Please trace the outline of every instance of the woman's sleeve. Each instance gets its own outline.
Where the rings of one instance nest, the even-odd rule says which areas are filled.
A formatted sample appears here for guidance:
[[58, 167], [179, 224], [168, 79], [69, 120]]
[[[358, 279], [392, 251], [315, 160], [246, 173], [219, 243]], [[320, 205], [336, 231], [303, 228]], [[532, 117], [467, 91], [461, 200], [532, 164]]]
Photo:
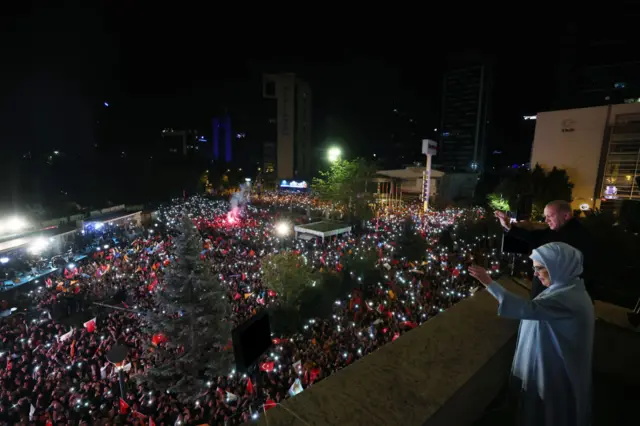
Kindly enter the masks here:
[[551, 297], [547, 298], [528, 300], [510, 292], [498, 283], [494, 281], [487, 288], [488, 292], [499, 302], [498, 315], [507, 318], [526, 320], [555, 320], [571, 318], [573, 316], [571, 310], [557, 299]]

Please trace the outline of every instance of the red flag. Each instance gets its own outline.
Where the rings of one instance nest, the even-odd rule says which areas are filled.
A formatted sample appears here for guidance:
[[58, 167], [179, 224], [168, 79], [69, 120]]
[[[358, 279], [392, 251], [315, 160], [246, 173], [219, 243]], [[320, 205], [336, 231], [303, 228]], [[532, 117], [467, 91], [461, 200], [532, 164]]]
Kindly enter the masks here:
[[267, 292], [269, 297], [276, 297], [277, 295], [278, 294], [274, 291], [270, 289]]
[[409, 321], [405, 321], [400, 324], [403, 326], [404, 326], [408, 327], [412, 329], [417, 327], [418, 325], [417, 323]]
[[143, 420], [147, 418], [147, 415], [144, 415], [144, 414], [134, 410], [132, 413], [133, 417]]
[[166, 336], [160, 333], [159, 333], [152, 335], [152, 343], [154, 346], [158, 346], [158, 345], [167, 341], [167, 340]]
[[272, 340], [273, 344], [277, 345], [281, 343], [281, 339], [277, 338], [273, 338]]
[[319, 367], [314, 367], [316, 368], [311, 369], [309, 377], [309, 381], [312, 382], [313, 382], [320, 376], [321, 370]]
[[273, 362], [265, 362], [260, 364], [260, 370], [267, 372], [272, 372], [274, 369], [275, 363]]
[[95, 331], [96, 327], [96, 319], [94, 316], [94, 318], [88, 321], [83, 324], [85, 328], [86, 328], [88, 332], [92, 333]]
[[125, 400], [121, 398], [120, 397], [119, 404], [119, 410], [120, 414], [126, 414], [129, 408], [129, 406]]
[[250, 378], [249, 377], [247, 384], [246, 389], [248, 393], [253, 394], [254, 392], [254, 387]]
[[270, 399], [269, 399], [267, 400], [266, 400], [264, 405], [263, 406], [264, 411], [266, 411], [277, 406], [276, 402]]

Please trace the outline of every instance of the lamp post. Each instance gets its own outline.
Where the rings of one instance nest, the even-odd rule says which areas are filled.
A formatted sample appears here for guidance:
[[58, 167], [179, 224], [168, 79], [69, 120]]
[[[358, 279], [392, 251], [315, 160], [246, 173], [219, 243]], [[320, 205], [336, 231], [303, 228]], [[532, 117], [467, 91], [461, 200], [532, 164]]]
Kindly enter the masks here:
[[118, 377], [121, 396], [122, 399], [125, 400], [124, 386], [123, 373], [124, 361], [128, 353], [128, 347], [121, 345], [114, 345], [111, 349], [106, 355], [108, 361], [114, 364], [115, 368], [118, 373]]
[[432, 156], [437, 154], [437, 142], [425, 138], [422, 142], [422, 152], [426, 157], [426, 166], [423, 179], [423, 210], [426, 215], [429, 205], [429, 200], [431, 193], [431, 170]]

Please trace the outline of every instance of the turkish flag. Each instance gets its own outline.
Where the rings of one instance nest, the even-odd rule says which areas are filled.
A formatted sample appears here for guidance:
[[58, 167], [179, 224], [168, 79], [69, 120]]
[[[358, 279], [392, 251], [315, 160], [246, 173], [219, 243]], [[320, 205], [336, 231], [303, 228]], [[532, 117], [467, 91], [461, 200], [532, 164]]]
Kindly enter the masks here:
[[267, 372], [272, 372], [274, 369], [275, 363], [273, 362], [265, 362], [260, 364], [260, 370]]
[[158, 334], [154, 334], [152, 338], [152, 343], [154, 346], [158, 346], [158, 345], [167, 341], [167, 337], [164, 335], [160, 333], [156, 333]]
[[96, 327], [96, 319], [98, 319], [94, 317], [94, 318], [88, 321], [83, 324], [85, 328], [86, 328], [88, 332], [92, 333], [95, 331]]
[[263, 406], [264, 411], [266, 411], [277, 406], [276, 402], [270, 399], [269, 399], [267, 400], [266, 400], [264, 405]]
[[247, 384], [246, 389], [248, 393], [253, 394], [254, 392], [254, 387], [250, 378], [249, 377]]
[[126, 414], [129, 408], [129, 406], [125, 400], [121, 398], [120, 397], [119, 404], [119, 410], [120, 414]]

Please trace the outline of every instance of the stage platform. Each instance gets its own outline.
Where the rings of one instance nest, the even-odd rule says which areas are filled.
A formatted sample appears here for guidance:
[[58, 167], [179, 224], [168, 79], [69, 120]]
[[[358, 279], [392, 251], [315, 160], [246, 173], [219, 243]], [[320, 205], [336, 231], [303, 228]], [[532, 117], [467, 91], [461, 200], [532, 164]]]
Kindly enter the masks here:
[[[63, 268], [50, 268], [41, 271], [35, 275], [31, 274], [27, 274], [21, 275], [17, 277], [13, 280], [7, 280], [0, 283], [0, 292], [10, 291], [24, 285], [34, 281], [45, 277], [57, 271], [61, 271]], [[77, 262], [87, 257], [88, 256], [83, 254], [81, 255], [76, 255], [73, 261]]]

